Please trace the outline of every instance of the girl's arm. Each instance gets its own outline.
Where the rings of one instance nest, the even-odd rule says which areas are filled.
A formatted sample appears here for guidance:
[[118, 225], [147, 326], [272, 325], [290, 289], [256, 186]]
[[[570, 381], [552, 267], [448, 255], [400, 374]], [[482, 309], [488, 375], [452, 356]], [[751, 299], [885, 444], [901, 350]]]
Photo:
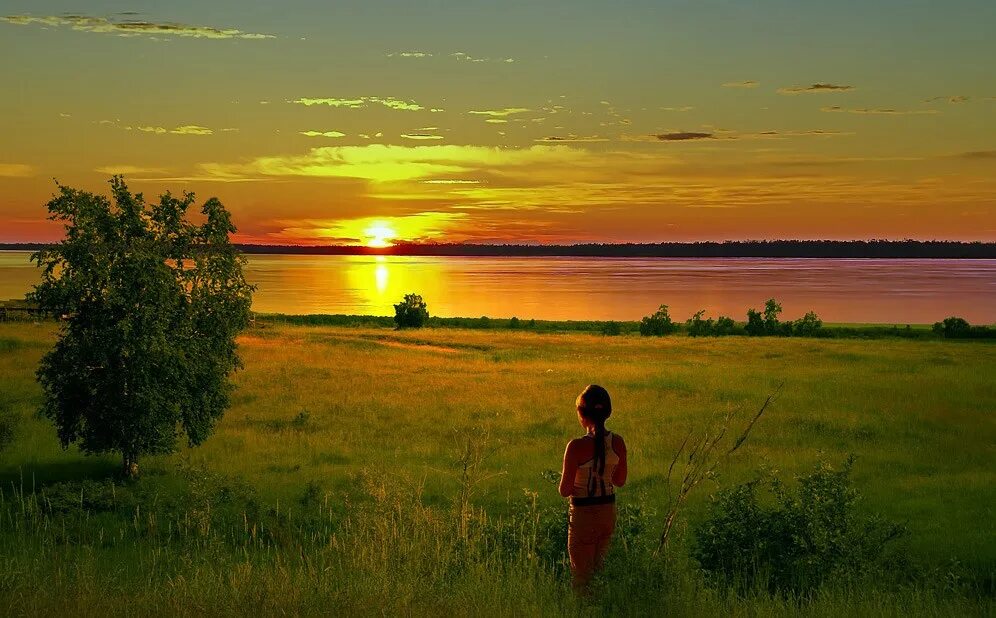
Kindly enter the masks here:
[[625, 443], [620, 436], [613, 434], [613, 449], [619, 457], [619, 462], [613, 470], [612, 481], [613, 485], [617, 487], [621, 487], [625, 485], [627, 478], [627, 455]]
[[578, 466], [573, 447], [575, 442], [572, 440], [568, 444], [564, 454], [562, 472], [559, 488], [560, 495], [567, 498], [573, 494], [574, 481], [576, 476]]

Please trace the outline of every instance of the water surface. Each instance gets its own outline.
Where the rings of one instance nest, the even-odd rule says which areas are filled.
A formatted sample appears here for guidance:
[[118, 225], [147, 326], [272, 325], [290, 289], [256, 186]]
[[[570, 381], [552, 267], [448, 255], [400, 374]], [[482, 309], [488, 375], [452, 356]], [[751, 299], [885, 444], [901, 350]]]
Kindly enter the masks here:
[[[996, 322], [996, 260], [889, 260], [855, 259], [660, 258], [440, 257], [250, 255], [247, 277], [258, 286], [253, 308], [259, 312], [393, 315], [392, 305], [408, 292], [423, 294], [433, 315], [473, 317], [481, 316], [550, 319], [637, 320], [663, 303], [670, 305], [673, 318], [683, 320], [699, 309], [744, 320], [747, 307], [761, 308], [766, 298], [776, 297], [785, 308], [784, 318], [796, 318], [811, 309], [830, 322], [930, 323], [956, 314], [974, 323]], [[28, 262], [28, 252], [0, 252], [0, 299], [20, 297], [37, 281], [37, 269]]]

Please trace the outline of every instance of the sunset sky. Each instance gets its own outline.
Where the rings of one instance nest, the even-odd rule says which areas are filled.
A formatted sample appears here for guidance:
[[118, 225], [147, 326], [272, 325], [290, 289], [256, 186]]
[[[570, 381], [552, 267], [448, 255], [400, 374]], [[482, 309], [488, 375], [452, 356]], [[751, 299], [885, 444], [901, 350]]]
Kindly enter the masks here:
[[928, 238], [996, 240], [996, 2], [989, 0], [918, 1], [688, 0], [513, 2], [302, 2], [55, 2], [2, 0], [0, 12], [0, 243], [58, 239], [60, 228], [45, 220], [44, 204], [59, 182], [103, 192], [110, 174], [123, 173], [133, 189], [149, 193], [193, 191], [202, 199], [217, 195], [233, 212], [241, 241], [280, 244], [388, 244], [399, 241], [494, 242], [608, 242], [761, 238]]

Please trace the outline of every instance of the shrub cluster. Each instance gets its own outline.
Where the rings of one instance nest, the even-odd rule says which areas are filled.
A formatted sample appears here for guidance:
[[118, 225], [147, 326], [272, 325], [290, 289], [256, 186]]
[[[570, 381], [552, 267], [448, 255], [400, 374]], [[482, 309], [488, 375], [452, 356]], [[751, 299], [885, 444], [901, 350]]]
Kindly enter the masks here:
[[987, 326], [976, 326], [972, 325], [966, 320], [960, 317], [952, 316], [934, 324], [933, 327], [933, 332], [945, 338], [966, 339], [979, 339], [996, 338], [996, 328], [992, 328]]
[[813, 472], [798, 479], [798, 487], [794, 492], [774, 477], [765, 486], [756, 480], [720, 492], [711, 505], [707, 517], [694, 531], [691, 554], [709, 576], [744, 590], [764, 586], [773, 591], [808, 592], [833, 578], [882, 572], [898, 557], [886, 553], [905, 533], [905, 529], [878, 516], [860, 513], [858, 509], [859, 495], [851, 486], [850, 474], [853, 458], [849, 458], [839, 471], [824, 463]]

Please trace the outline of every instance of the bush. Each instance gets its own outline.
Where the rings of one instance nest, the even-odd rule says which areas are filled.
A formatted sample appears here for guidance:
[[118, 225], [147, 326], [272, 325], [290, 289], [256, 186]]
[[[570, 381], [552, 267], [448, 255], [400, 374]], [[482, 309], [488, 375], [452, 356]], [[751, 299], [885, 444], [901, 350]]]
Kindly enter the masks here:
[[661, 305], [657, 311], [649, 316], [645, 316], [641, 321], [639, 329], [642, 336], [664, 336], [675, 332], [678, 327], [672, 320], [669, 314], [667, 305]]
[[966, 320], [962, 318], [951, 316], [940, 322], [933, 324], [933, 331], [945, 338], [996, 338], [996, 329], [990, 328], [986, 326], [973, 326]]
[[601, 334], [608, 336], [616, 336], [620, 335], [622, 331], [619, 323], [614, 321], [609, 321], [604, 324], [601, 329]]
[[427, 309], [427, 305], [420, 295], [414, 294], [406, 294], [401, 303], [395, 304], [395, 315], [394, 320], [398, 328], [421, 328], [429, 318], [429, 314]]
[[736, 324], [732, 318], [725, 316], [720, 316], [717, 320], [715, 325], [714, 334], [717, 336], [724, 336], [736, 334]]
[[745, 590], [764, 584], [772, 591], [809, 592], [831, 578], [857, 574], [873, 575], [888, 566], [886, 551], [893, 541], [905, 534], [905, 529], [874, 515], [859, 514], [857, 508], [859, 497], [850, 482], [851, 457], [839, 471], [824, 463], [812, 473], [799, 479], [798, 489], [793, 493], [776, 478], [767, 483], [769, 501], [762, 501], [759, 493], [763, 488], [760, 481], [755, 480], [721, 492], [712, 502], [706, 520], [694, 530], [691, 554], [707, 574]]
[[794, 322], [793, 327], [793, 334], [800, 336], [816, 336], [822, 327], [822, 322], [814, 312], [810, 311], [802, 318]]

